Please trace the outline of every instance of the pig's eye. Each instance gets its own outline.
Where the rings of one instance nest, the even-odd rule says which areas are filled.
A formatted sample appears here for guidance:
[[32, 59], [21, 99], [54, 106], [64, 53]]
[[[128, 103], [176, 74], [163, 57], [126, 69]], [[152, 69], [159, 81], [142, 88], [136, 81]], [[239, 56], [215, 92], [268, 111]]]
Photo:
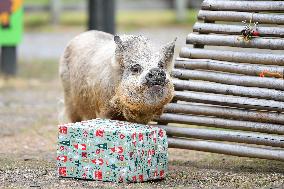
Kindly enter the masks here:
[[158, 66], [159, 68], [164, 69], [164, 67], [165, 63], [163, 61], [159, 61]]
[[142, 69], [140, 65], [139, 64], [135, 64], [130, 67], [131, 72], [136, 73], [137, 73], [141, 72], [141, 68]]

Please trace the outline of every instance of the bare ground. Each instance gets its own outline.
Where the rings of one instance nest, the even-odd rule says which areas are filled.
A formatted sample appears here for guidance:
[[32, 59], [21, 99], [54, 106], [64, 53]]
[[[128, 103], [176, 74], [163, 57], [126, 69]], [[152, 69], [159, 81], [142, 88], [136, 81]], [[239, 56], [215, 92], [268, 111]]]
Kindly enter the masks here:
[[[58, 114], [58, 103], [61, 97], [61, 89], [56, 74], [41, 79], [41, 68], [37, 71], [31, 72], [29, 65], [25, 64], [23, 69], [26, 69], [27, 75], [16, 79], [0, 79], [0, 170], [0, 188], [284, 188], [284, 163], [276, 161], [252, 159], [185, 150], [170, 149], [169, 154], [169, 171], [166, 179], [161, 181], [132, 184], [121, 184], [70, 179], [62, 179], [57, 177], [55, 161]], [[32, 67], [33, 71], [38, 68]], [[55, 72], [55, 68], [50, 72]]]

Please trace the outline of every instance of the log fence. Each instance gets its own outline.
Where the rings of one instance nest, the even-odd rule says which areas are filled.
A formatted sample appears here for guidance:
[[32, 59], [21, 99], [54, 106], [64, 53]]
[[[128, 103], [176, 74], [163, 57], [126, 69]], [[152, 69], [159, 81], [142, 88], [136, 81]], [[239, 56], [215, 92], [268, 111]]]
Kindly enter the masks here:
[[[166, 130], [169, 136], [169, 147], [202, 151], [248, 157], [284, 161], [284, 50], [284, 28], [280, 25], [284, 25], [284, 1], [274, 1], [204, 0], [202, 7], [198, 14], [198, 22], [194, 25], [193, 30], [186, 38], [186, 43], [193, 45], [193, 49], [187, 46], [182, 48], [176, 61], [172, 74], [174, 78], [175, 94], [173, 101], [165, 107], [165, 110], [161, 117], [156, 120], [158, 126]], [[242, 21], [259, 22], [258, 31], [260, 35], [249, 40], [244, 40], [240, 34], [244, 27]]]

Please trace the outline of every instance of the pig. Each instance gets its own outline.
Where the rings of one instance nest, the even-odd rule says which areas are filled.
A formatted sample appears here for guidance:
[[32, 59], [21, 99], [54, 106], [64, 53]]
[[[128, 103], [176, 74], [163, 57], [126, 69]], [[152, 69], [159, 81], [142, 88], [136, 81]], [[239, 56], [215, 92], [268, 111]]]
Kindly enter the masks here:
[[59, 69], [59, 73], [62, 83], [64, 91], [64, 97], [65, 111], [71, 122], [75, 122], [97, 118], [103, 118], [120, 120], [138, 123], [146, 124], [154, 118], [159, 117], [162, 113], [165, 105], [172, 100], [174, 93], [174, 87], [170, 73], [173, 67], [173, 57], [176, 38], [173, 42], [167, 44], [160, 49], [156, 50], [150, 40], [142, 36], [128, 35], [114, 35], [99, 31], [87, 31], [77, 36], [68, 43], [60, 60]]

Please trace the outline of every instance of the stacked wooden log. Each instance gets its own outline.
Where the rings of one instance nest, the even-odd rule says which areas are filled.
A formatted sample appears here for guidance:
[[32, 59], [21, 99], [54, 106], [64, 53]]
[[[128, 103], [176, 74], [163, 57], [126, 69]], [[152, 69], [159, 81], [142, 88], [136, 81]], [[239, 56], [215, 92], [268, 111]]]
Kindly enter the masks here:
[[[205, 0], [198, 15], [198, 21], [193, 27], [194, 33], [189, 34], [186, 40], [187, 44], [192, 44], [194, 48], [186, 47], [182, 48], [175, 64], [175, 68], [172, 74], [175, 79], [175, 96], [173, 102], [166, 107], [165, 112], [158, 121], [159, 126], [165, 129], [170, 136], [169, 143], [170, 147], [189, 149], [234, 155], [277, 160], [284, 161], [284, 81], [283, 77], [284, 71], [284, 1], [263, 1]], [[247, 41], [243, 38], [241, 32], [244, 28], [242, 21], [259, 22], [258, 35]], [[206, 126], [201, 128], [192, 128], [187, 125]], [[176, 122], [181, 125], [175, 126]]]

